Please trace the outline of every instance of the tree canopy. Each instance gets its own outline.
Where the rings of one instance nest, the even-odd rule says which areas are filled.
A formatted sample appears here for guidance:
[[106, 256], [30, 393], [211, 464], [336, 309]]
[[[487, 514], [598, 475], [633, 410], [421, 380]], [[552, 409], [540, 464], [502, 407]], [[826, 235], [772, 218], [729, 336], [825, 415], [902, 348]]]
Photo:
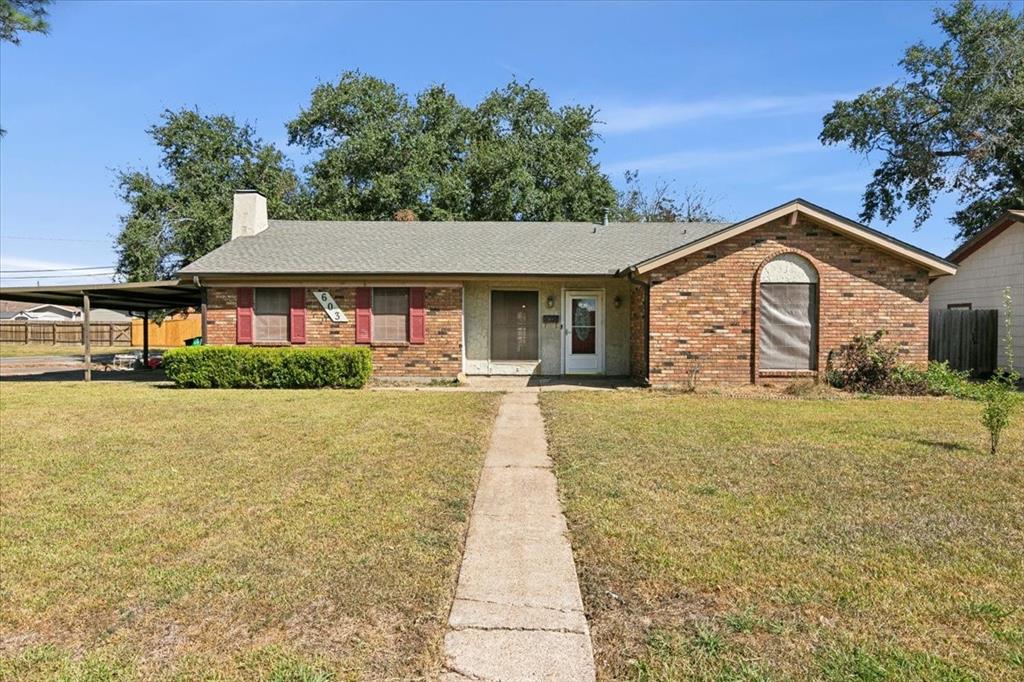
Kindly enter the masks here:
[[301, 202], [298, 178], [279, 150], [260, 140], [250, 126], [237, 124], [229, 115], [205, 116], [195, 109], [163, 112], [160, 123], [147, 130], [161, 151], [162, 180], [143, 170], [124, 169], [118, 173], [117, 181], [122, 199], [129, 206], [115, 243], [118, 256], [117, 272], [131, 282], [163, 278], [227, 241], [230, 237], [233, 190], [241, 188], [257, 189], [266, 196], [270, 213], [279, 217], [290, 217]]
[[27, 32], [48, 33], [49, 25], [47, 21], [47, 7], [52, 0], [0, 0], [0, 40], [16, 45], [21, 43], [21, 33]]
[[514, 81], [488, 95], [475, 109], [460, 103], [443, 85], [432, 86], [411, 99], [392, 84], [356, 71], [345, 72], [335, 84], [321, 84], [313, 92], [310, 105], [288, 124], [289, 141], [318, 156], [308, 168], [312, 208], [321, 217], [383, 219], [405, 208], [424, 220], [595, 220], [615, 204], [615, 192], [595, 161], [595, 109], [581, 106], [552, 107], [546, 93], [530, 84]]
[[664, 181], [657, 181], [650, 190], [646, 189], [640, 184], [638, 171], [626, 171], [624, 179], [625, 188], [617, 194], [617, 205], [611, 216], [614, 220], [622, 222], [718, 222], [723, 219], [714, 210], [715, 199], [699, 186], [693, 185], [684, 189], [681, 195], [674, 193], [670, 184]]
[[826, 144], [844, 143], [867, 156], [882, 155], [864, 194], [862, 217], [866, 222], [877, 216], [890, 223], [906, 208], [915, 212], [915, 228], [928, 219], [937, 196], [950, 190], [959, 196], [962, 208], [952, 218], [964, 240], [981, 230], [1006, 209], [1024, 207], [1024, 9], [1015, 15], [1011, 8], [982, 7], [969, 0], [960, 0], [953, 8], [938, 7], [934, 20], [946, 36], [938, 47], [917, 43], [907, 49], [900, 63], [907, 77], [887, 86], [874, 88], [851, 100], [837, 102], [824, 119], [820, 140]]
[[127, 207], [116, 242], [119, 275], [134, 282], [167, 276], [230, 239], [232, 191], [244, 188], [260, 190], [267, 197], [269, 214], [277, 218], [335, 219], [600, 221], [607, 213], [620, 220], [704, 220], [711, 217], [706, 196], [689, 190], [679, 201], [661, 184], [650, 197], [639, 187], [635, 173], [627, 177], [628, 192], [618, 195], [596, 162], [596, 109], [584, 106], [553, 107], [543, 90], [515, 80], [489, 94], [475, 108], [463, 104], [441, 84], [410, 97], [384, 80], [350, 70], [333, 83], [316, 86], [307, 105], [287, 126], [289, 143], [300, 146], [311, 158], [302, 178], [277, 148], [260, 140], [251, 127], [224, 115], [205, 115], [196, 110], [165, 111], [159, 123], [147, 130], [162, 155], [157, 172], [124, 168], [116, 176], [120, 194]]

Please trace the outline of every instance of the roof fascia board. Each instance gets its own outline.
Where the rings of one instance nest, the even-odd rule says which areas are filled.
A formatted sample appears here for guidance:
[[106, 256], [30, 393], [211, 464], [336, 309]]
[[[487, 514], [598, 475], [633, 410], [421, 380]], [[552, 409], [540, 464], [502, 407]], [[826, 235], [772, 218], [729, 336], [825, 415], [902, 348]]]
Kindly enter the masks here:
[[1017, 212], [1008, 211], [979, 233], [952, 252], [947, 259], [958, 264], [1011, 226], [1016, 223], [1024, 223], [1024, 218]]
[[458, 273], [305, 273], [197, 273], [204, 287], [212, 286], [249, 285], [255, 282], [273, 283], [278, 285], [305, 286], [339, 284], [354, 286], [364, 283], [379, 285], [383, 283], [395, 282], [412, 283], [417, 286], [461, 286], [464, 281], [484, 281], [505, 279], [514, 280], [537, 279], [578, 280], [594, 280], [611, 279], [618, 276], [617, 272], [581, 274], [481, 273], [464, 274]]
[[906, 260], [927, 267], [932, 275], [951, 275], [956, 273], [956, 267], [937, 259], [931, 258], [883, 238], [850, 221], [838, 220], [835, 216], [827, 214], [802, 201], [793, 201], [741, 222], [701, 239], [674, 250], [635, 265], [638, 274], [645, 274], [655, 269], [769, 223], [797, 211], [845, 235], [901, 257]]

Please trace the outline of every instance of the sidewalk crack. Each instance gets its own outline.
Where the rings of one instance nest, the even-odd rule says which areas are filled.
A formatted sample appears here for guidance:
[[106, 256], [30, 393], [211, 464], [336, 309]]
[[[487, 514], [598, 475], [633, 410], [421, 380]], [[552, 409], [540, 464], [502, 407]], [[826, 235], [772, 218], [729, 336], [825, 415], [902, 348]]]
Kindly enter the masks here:
[[456, 595], [455, 601], [463, 601], [495, 605], [498, 606], [524, 608], [538, 609], [543, 610], [552, 611], [565, 614], [578, 614], [583, 615], [583, 609], [568, 609], [524, 603], [507, 602], [475, 598], [463, 597]]
[[531, 632], [547, 632], [561, 634], [571, 634], [584, 635], [587, 633], [583, 630], [568, 628], [554, 628], [538, 627], [516, 626], [490, 626], [472, 625], [458, 626], [450, 625], [449, 629], [453, 631], [466, 631], [470, 630], [485, 631]]

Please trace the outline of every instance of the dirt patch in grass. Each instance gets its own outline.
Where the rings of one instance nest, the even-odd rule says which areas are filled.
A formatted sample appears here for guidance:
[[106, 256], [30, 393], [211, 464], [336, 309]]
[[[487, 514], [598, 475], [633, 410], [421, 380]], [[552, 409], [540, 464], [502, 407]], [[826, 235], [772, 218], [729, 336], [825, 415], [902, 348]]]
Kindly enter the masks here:
[[188, 391], [137, 385], [0, 383], [1, 463], [0, 679], [84, 678], [351, 679], [408, 679], [435, 675], [470, 505], [498, 400], [494, 394], [386, 393], [331, 391]]
[[[19, 357], [54, 356], [82, 356], [85, 348], [81, 345], [23, 344], [0, 343], [0, 358]], [[103, 352], [99, 347], [93, 347], [93, 353]], [[121, 347], [128, 351], [129, 347]], [[112, 352], [123, 352], [119, 350]]]
[[[78, 345], [24, 344], [0, 343], [0, 358], [11, 358], [57, 356], [73, 358], [84, 356], [84, 346]], [[91, 349], [92, 356], [103, 357], [121, 353], [130, 353], [141, 351], [142, 347], [122, 346], [106, 346], [94, 345]], [[153, 345], [150, 349], [151, 353], [160, 353], [167, 349]]]
[[625, 394], [541, 394], [541, 399], [602, 678], [654, 680], [701, 679], [956, 680], [1022, 679], [1024, 668], [1024, 414], [1008, 430], [1004, 455], [988, 456], [977, 403], [944, 399], [880, 400], [768, 400], [633, 392]]

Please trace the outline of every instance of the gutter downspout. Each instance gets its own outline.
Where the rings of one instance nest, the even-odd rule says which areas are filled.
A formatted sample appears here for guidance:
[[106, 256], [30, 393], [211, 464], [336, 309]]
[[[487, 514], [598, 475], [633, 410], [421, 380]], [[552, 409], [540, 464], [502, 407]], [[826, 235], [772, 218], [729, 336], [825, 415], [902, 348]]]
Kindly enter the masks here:
[[650, 307], [651, 285], [649, 282], [635, 278], [636, 268], [631, 266], [626, 272], [628, 281], [632, 284], [641, 286], [644, 290], [644, 318], [643, 322], [644, 344], [644, 373], [642, 379], [642, 384], [648, 387], [651, 385], [650, 378]]

